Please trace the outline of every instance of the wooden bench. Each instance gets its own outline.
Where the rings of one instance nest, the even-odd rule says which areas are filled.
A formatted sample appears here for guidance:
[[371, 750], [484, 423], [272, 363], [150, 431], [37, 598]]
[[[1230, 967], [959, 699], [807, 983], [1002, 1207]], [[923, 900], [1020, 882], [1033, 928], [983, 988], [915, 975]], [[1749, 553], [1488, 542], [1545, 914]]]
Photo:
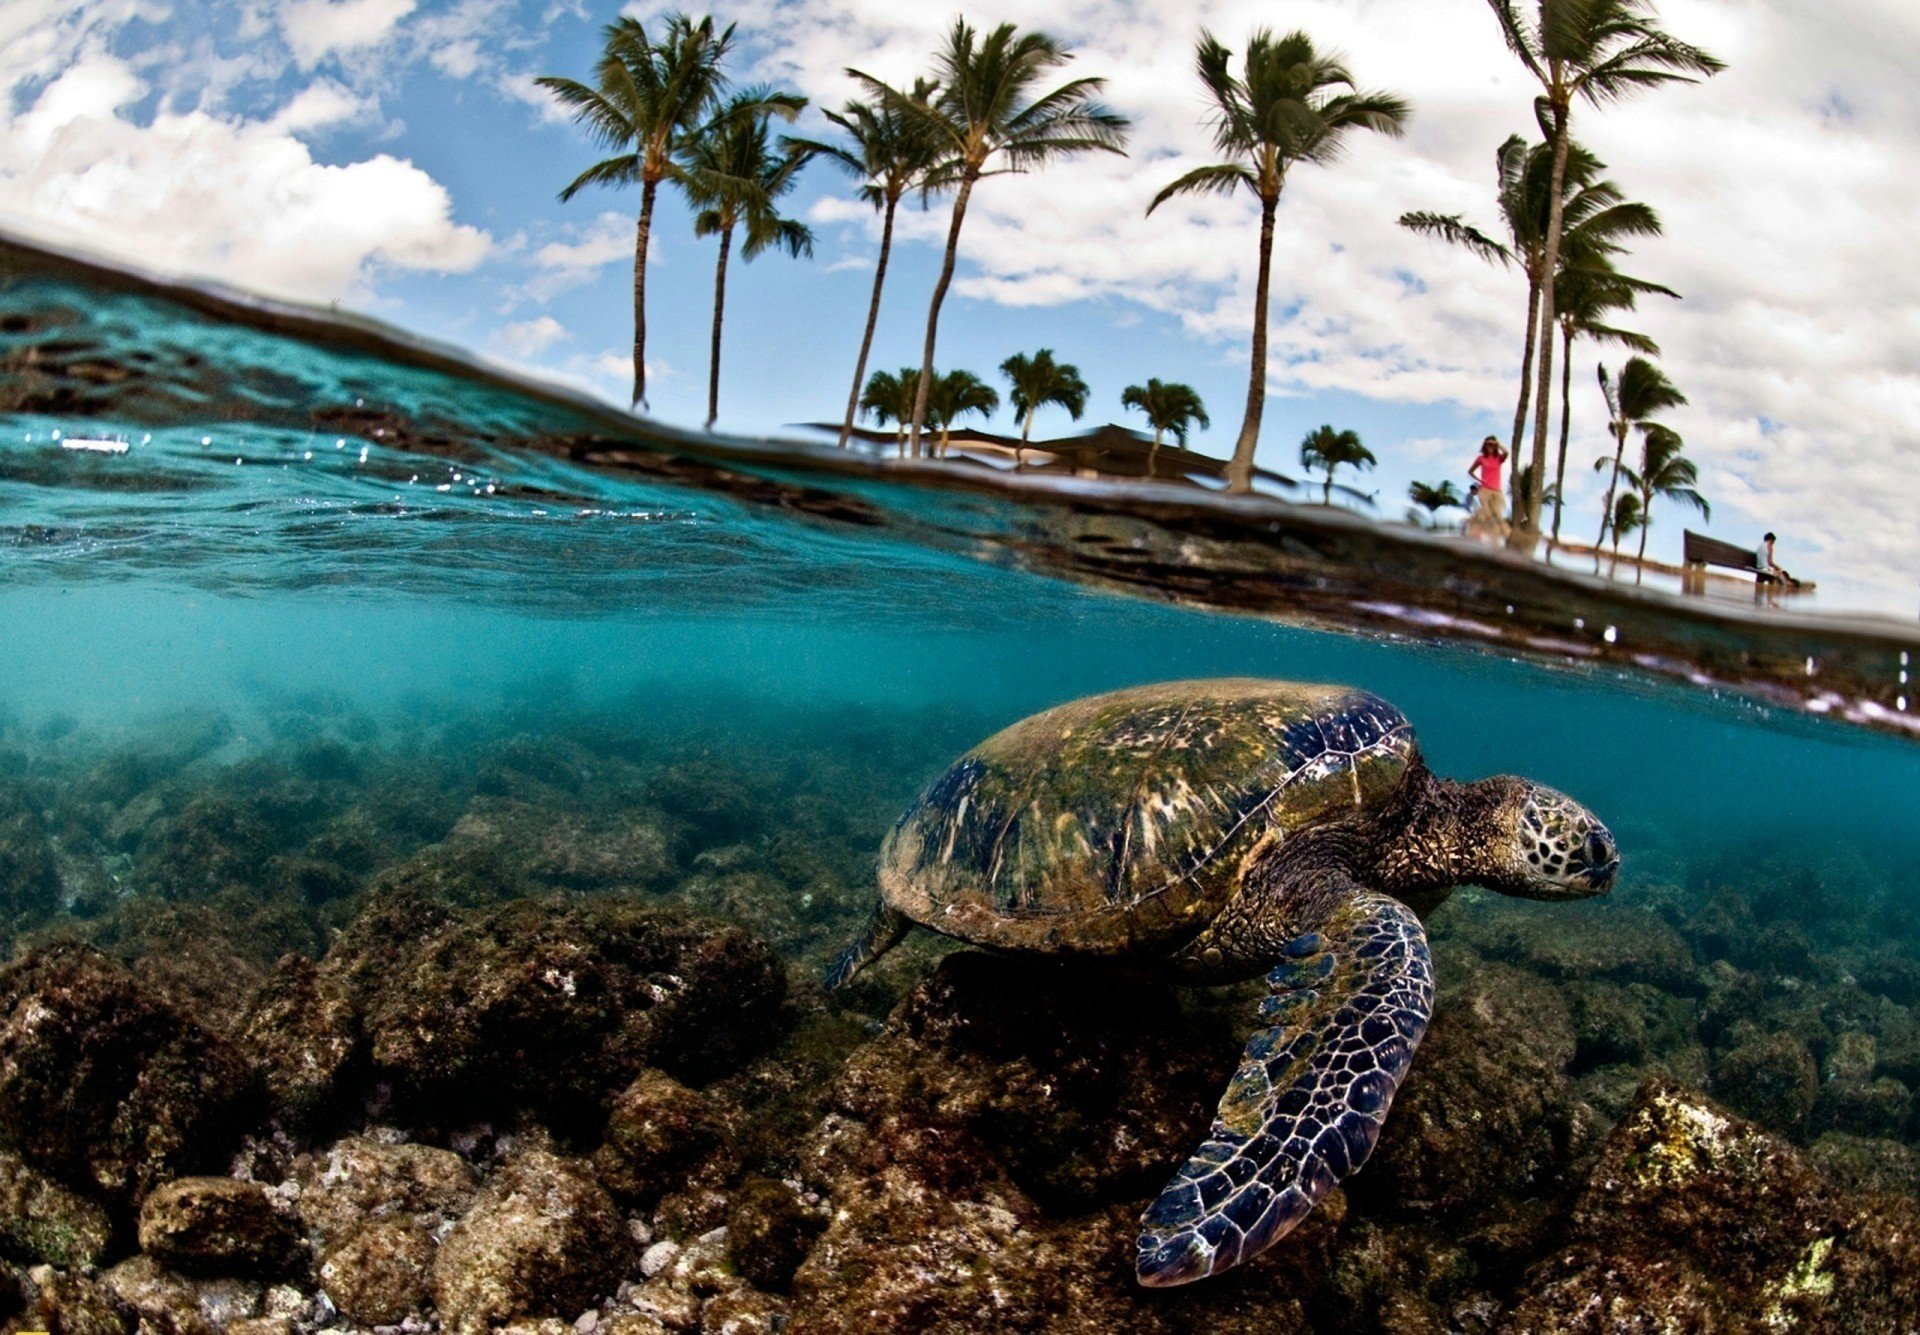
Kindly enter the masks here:
[[[1704, 592], [1707, 566], [1717, 566], [1755, 574], [1757, 589], [1761, 583], [1757, 549], [1716, 539], [1686, 529], [1683, 533], [1683, 592]], [[1781, 584], [1781, 590], [1789, 592], [1804, 592], [1813, 590], [1810, 582], [1793, 580]]]

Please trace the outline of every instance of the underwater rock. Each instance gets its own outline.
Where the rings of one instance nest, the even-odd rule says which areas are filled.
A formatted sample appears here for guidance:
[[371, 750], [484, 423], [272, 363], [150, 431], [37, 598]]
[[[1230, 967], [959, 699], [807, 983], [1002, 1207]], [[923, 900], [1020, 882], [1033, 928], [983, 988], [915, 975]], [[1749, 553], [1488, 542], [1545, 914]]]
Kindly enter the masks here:
[[139, 1330], [168, 1332], [178, 1335], [223, 1335], [241, 1322], [259, 1316], [265, 1294], [260, 1284], [236, 1278], [195, 1279], [170, 1270], [153, 1257], [142, 1254], [121, 1263], [101, 1275], [101, 1282], [114, 1296], [137, 1314]]
[[1713, 1072], [1712, 1092], [1737, 1111], [1782, 1134], [1796, 1139], [1804, 1135], [1819, 1092], [1818, 1068], [1805, 1043], [1789, 1033], [1776, 1033], [1751, 1040], [1717, 1057]]
[[323, 1290], [343, 1315], [362, 1326], [394, 1325], [429, 1307], [433, 1296], [433, 1270], [437, 1249], [433, 1230], [409, 1215], [400, 1214], [372, 1220], [325, 1255], [317, 1274]]
[[126, 968], [90, 947], [56, 944], [0, 970], [0, 1138], [38, 1167], [77, 1184], [87, 1184], [122, 1202], [133, 1203], [162, 1182], [213, 1165], [242, 1127], [254, 1090], [252, 1071], [237, 1049], [169, 1001], [141, 985]]
[[96, 1265], [106, 1256], [114, 1238], [113, 1222], [106, 1207], [69, 1189], [36, 1170], [18, 1156], [0, 1150], [0, 1256], [68, 1268]]
[[208, 900], [229, 887], [257, 886], [277, 850], [273, 831], [256, 804], [218, 791], [193, 796], [179, 811], [163, 819], [156, 836], [144, 841], [136, 866], [139, 885], [168, 900]]
[[749, 1177], [732, 1192], [726, 1226], [729, 1252], [735, 1269], [759, 1290], [782, 1294], [789, 1289], [794, 1273], [827, 1223], [821, 1212], [809, 1206], [798, 1190], [784, 1181], [763, 1177]]
[[647, 1206], [686, 1181], [697, 1166], [724, 1150], [726, 1137], [722, 1112], [708, 1096], [689, 1089], [663, 1072], [647, 1069], [614, 1099], [601, 1145], [591, 1157], [596, 1177], [621, 1201]]
[[767, 1041], [784, 996], [784, 971], [769, 948], [739, 928], [611, 900], [543, 900], [514, 902], [449, 921], [388, 971], [370, 976], [353, 960], [326, 960], [322, 972], [360, 977], [368, 990], [361, 1017], [373, 1064], [410, 1106], [465, 1121], [501, 1106], [530, 1106], [562, 1124], [598, 1120], [615, 1091], [652, 1066], [695, 1080], [721, 1073]]
[[42, 1266], [29, 1273], [33, 1291], [25, 1323], [15, 1329], [40, 1329], [52, 1335], [133, 1335], [138, 1317], [134, 1309], [119, 1298], [108, 1284], [80, 1273], [61, 1271]]
[[434, 1265], [436, 1301], [443, 1325], [452, 1332], [485, 1332], [491, 1324], [519, 1317], [557, 1316], [570, 1320], [613, 1290], [631, 1259], [629, 1234], [611, 1198], [579, 1162], [535, 1150], [505, 1165], [441, 1245]]
[[1651, 1079], [1609, 1138], [1572, 1213], [1565, 1247], [1532, 1270], [1503, 1327], [1520, 1333], [1635, 1329], [1752, 1329], [1889, 1330], [1901, 1327], [1920, 1302], [1920, 1214], [1911, 1200], [1850, 1196], [1826, 1182], [1788, 1142], [1724, 1112], [1671, 1081]]
[[444, 846], [456, 854], [494, 858], [513, 865], [512, 876], [549, 889], [603, 890], [625, 888], [650, 891], [665, 888], [678, 872], [664, 820], [642, 807], [603, 817], [504, 799], [476, 797], [448, 835]]
[[54, 848], [40, 814], [20, 785], [0, 782], [0, 921], [16, 915], [52, 913], [59, 906], [61, 882]]
[[1867, 1136], [1897, 1136], [1904, 1128], [1913, 1110], [1914, 1100], [1906, 1084], [1889, 1077], [1870, 1079], [1837, 1077], [1821, 1084], [1812, 1114], [1814, 1132], [1836, 1130]]
[[1695, 960], [1684, 937], [1653, 912], [1631, 906], [1599, 903], [1548, 906], [1475, 898], [1443, 909], [1445, 935], [1468, 943], [1486, 957], [1516, 964], [1549, 978], [1644, 984], [1678, 996], [1699, 990]]
[[140, 1208], [137, 1236], [142, 1250], [162, 1263], [187, 1273], [216, 1275], [277, 1276], [296, 1268], [303, 1252], [292, 1220], [278, 1209], [259, 1185], [226, 1177], [192, 1177], [170, 1182], [149, 1194]]
[[382, 1219], [397, 1217], [446, 1224], [465, 1212], [479, 1190], [479, 1176], [467, 1161], [450, 1151], [413, 1143], [390, 1143], [365, 1137], [348, 1137], [319, 1153], [301, 1156], [292, 1166], [291, 1179], [298, 1189], [293, 1208], [304, 1226], [319, 1239], [323, 1253], [330, 1253]]
[[358, 1017], [344, 982], [335, 974], [323, 975], [312, 961], [300, 955], [285, 955], [244, 1012], [239, 1041], [254, 1058], [261, 1075], [269, 1111], [287, 1130], [307, 1135], [323, 1127], [337, 1112], [343, 1084], [358, 1050], [359, 1032]]
[[1841, 1187], [1867, 1192], [1890, 1192], [1920, 1199], [1920, 1151], [1898, 1141], [1831, 1131], [1818, 1137], [1808, 1150], [1808, 1158], [1821, 1173]]
[[1353, 1198], [1402, 1210], [1443, 1213], [1489, 1209], [1504, 1213], [1515, 1201], [1561, 1190], [1571, 1147], [1569, 1067], [1578, 1048], [1572, 1012], [1560, 990], [1535, 975], [1501, 964], [1486, 964], [1459, 985], [1441, 987], [1437, 1011], [1366, 1168], [1344, 1184]]

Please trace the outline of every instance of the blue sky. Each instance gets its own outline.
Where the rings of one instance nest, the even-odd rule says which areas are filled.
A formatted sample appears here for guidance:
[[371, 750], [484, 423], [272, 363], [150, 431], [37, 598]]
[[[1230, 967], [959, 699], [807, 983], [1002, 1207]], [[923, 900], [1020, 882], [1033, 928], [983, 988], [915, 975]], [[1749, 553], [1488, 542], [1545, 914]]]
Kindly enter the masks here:
[[[594, 152], [530, 84], [542, 72], [586, 76], [614, 4], [581, 0], [12, 0], [0, 14], [0, 79], [9, 91], [0, 139], [0, 224], [172, 270], [354, 308], [625, 402], [634, 192], [592, 191], [563, 206], [554, 196]], [[1492, 150], [1507, 133], [1528, 129], [1530, 91], [1480, 0], [1307, 0], [1166, 7], [1117, 0], [1009, 1], [970, 8], [974, 20], [1045, 27], [1079, 52], [1070, 74], [1109, 76], [1108, 101], [1136, 121], [1132, 156], [983, 183], [963, 237], [958, 286], [943, 315], [939, 362], [990, 377], [1009, 353], [1047, 347], [1080, 367], [1093, 392], [1085, 421], [1123, 420], [1120, 389], [1152, 375], [1194, 384], [1214, 418], [1196, 447], [1225, 455], [1244, 403], [1256, 215], [1250, 199], [1183, 203], [1143, 216], [1157, 187], [1210, 156], [1190, 45], [1202, 22], [1236, 45], [1259, 23], [1302, 26], [1345, 54], [1362, 85], [1401, 91], [1415, 107], [1408, 138], [1357, 143], [1341, 164], [1298, 172], [1281, 204], [1263, 466], [1296, 473], [1299, 437], [1322, 421], [1357, 429], [1382, 462], [1363, 484], [1398, 516], [1409, 479], [1459, 478], [1479, 436], [1509, 424], [1525, 295], [1518, 278], [1401, 231], [1392, 221], [1404, 209], [1456, 210], [1489, 227]], [[1910, 615], [1920, 551], [1920, 477], [1911, 425], [1920, 414], [1920, 254], [1907, 222], [1920, 169], [1920, 104], [1903, 69], [1920, 61], [1920, 16], [1893, 0], [1841, 0], [1818, 11], [1759, 0], [1668, 0], [1666, 25], [1731, 62], [1710, 85], [1658, 92], [1576, 122], [1625, 189], [1663, 212], [1668, 235], [1637, 249], [1630, 267], [1686, 294], [1637, 315], [1693, 405], [1675, 415], [1716, 507], [1712, 530], [1739, 541], [1778, 528], [1793, 561], [1859, 602]], [[871, 278], [875, 231], [844, 177], [823, 165], [808, 171], [790, 204], [819, 236], [811, 262], [770, 254], [730, 272], [720, 429], [754, 434], [836, 415], [844, 403]], [[879, 0], [746, 0], [718, 12], [741, 25], [740, 79], [772, 79], [833, 105], [853, 93], [845, 64], [907, 80], [953, 15]], [[664, 194], [649, 282], [652, 411], [683, 426], [703, 420], [715, 249]], [[873, 365], [915, 364], [946, 214], [904, 218]], [[1598, 524], [1592, 459], [1605, 447], [1593, 365], [1618, 352], [1576, 351], [1573, 534]], [[1688, 515], [1669, 507], [1656, 520], [1652, 550], [1671, 556]], [[1048, 412], [1035, 433], [1070, 430], [1065, 414]]]

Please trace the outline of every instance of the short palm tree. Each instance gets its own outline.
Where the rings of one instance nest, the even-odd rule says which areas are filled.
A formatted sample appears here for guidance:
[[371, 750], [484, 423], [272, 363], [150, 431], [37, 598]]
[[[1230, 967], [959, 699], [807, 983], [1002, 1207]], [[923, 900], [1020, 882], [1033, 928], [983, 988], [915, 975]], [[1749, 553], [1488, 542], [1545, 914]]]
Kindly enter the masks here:
[[1265, 400], [1271, 256], [1276, 209], [1290, 169], [1301, 163], [1329, 163], [1337, 158], [1348, 136], [1358, 129], [1399, 136], [1410, 113], [1405, 101], [1388, 93], [1357, 91], [1353, 77], [1336, 55], [1317, 49], [1308, 34], [1296, 31], [1279, 38], [1262, 28], [1251, 34], [1238, 77], [1233, 73], [1233, 52], [1203, 30], [1196, 51], [1197, 72], [1211, 102], [1215, 149], [1229, 160], [1194, 169], [1163, 188], [1148, 206], [1148, 214], [1170, 199], [1183, 194], [1231, 194], [1243, 187], [1260, 202], [1261, 218], [1249, 386], [1245, 414], [1227, 474], [1230, 490], [1251, 490], [1253, 465]]
[[[1496, 151], [1496, 201], [1505, 241], [1485, 234], [1458, 216], [1416, 211], [1401, 215], [1399, 223], [1410, 230], [1464, 247], [1482, 259], [1519, 268], [1527, 284], [1527, 316], [1518, 392], [1508, 452], [1518, 464], [1532, 391], [1535, 354], [1541, 328], [1539, 315], [1546, 274], [1545, 237], [1549, 221], [1554, 157], [1551, 143], [1530, 144], [1519, 135], [1512, 135]], [[1600, 178], [1605, 165], [1577, 143], [1570, 148], [1562, 188], [1563, 232], [1557, 271], [1561, 276], [1586, 267], [1606, 265], [1629, 238], [1659, 235], [1660, 222], [1649, 206], [1629, 201], [1614, 183]], [[1515, 502], [1520, 498], [1515, 467]]]
[[[1644, 514], [1638, 493], [1630, 490], [1619, 492], [1609, 512], [1608, 529], [1612, 538], [1611, 547], [1616, 566], [1620, 541], [1644, 525]], [[1598, 568], [1599, 558], [1596, 550], [1596, 572]]]
[[951, 426], [960, 416], [971, 413], [989, 418], [1000, 407], [999, 393], [973, 373], [963, 370], [956, 370], [935, 376], [925, 400], [928, 425], [937, 425], [940, 433], [937, 454], [943, 456], [949, 447]]
[[[904, 114], [897, 107], [854, 100], [847, 102], [841, 112], [824, 111], [823, 115], [843, 133], [839, 144], [790, 136], [783, 142], [788, 151], [822, 156], [861, 181], [860, 198], [882, 214], [881, 236], [869, 307], [839, 443], [843, 449], [848, 444], [861, 394], [888, 268], [896, 214], [901, 200], [910, 191], [919, 191], [923, 205], [937, 188], [928, 177], [941, 156], [940, 143], [925, 132], [924, 118]], [[933, 84], [918, 80], [908, 97], [922, 103], [932, 96]]]
[[1566, 468], [1570, 436], [1572, 355], [1574, 342], [1581, 337], [1626, 348], [1633, 352], [1655, 357], [1660, 352], [1656, 342], [1643, 334], [1606, 323], [1615, 311], [1632, 309], [1641, 294], [1654, 293], [1677, 298], [1679, 294], [1665, 287], [1624, 275], [1602, 258], [1574, 268], [1563, 267], [1557, 279], [1555, 301], [1562, 342], [1560, 428], [1554, 485], [1544, 503], [1551, 504], [1553, 516], [1549, 544], [1559, 544]]
[[862, 393], [859, 406], [861, 411], [871, 416], [880, 426], [892, 422], [896, 429], [896, 440], [901, 456], [905, 457], [907, 433], [918, 394], [919, 368], [903, 368], [898, 372], [876, 371], [868, 379]]
[[1036, 97], [1036, 86], [1046, 73], [1072, 58], [1059, 43], [1039, 32], [1022, 33], [1009, 22], [981, 36], [963, 19], [957, 19], [943, 48], [934, 55], [934, 95], [916, 97], [857, 70], [848, 71], [889, 109], [902, 115], [940, 145], [940, 160], [927, 179], [956, 191], [940, 273], [930, 303], [922, 359], [921, 397], [915, 408], [910, 445], [917, 451], [932, 382], [939, 315], [953, 276], [960, 234], [973, 188], [997, 162], [996, 171], [1022, 172], [1089, 150], [1123, 154], [1128, 121], [1096, 100], [1103, 78], [1076, 78]]
[[1330, 505], [1335, 473], [1340, 466], [1349, 466], [1360, 472], [1371, 468], [1378, 462], [1352, 429], [1336, 431], [1329, 425], [1322, 425], [1306, 435], [1300, 444], [1300, 458], [1303, 468], [1310, 472], [1317, 468], [1325, 470], [1326, 476], [1323, 502]]
[[1451, 508], [1464, 508], [1466, 502], [1450, 479], [1437, 484], [1414, 481], [1409, 484], [1408, 494], [1410, 499], [1418, 509], [1410, 511], [1410, 516], [1418, 520], [1421, 511], [1425, 512], [1428, 525], [1435, 523], [1439, 511]]
[[1150, 378], [1144, 386], [1134, 385], [1124, 388], [1121, 397], [1122, 407], [1143, 411], [1153, 431], [1148, 462], [1148, 477], [1154, 478], [1158, 452], [1165, 433], [1172, 432], [1184, 449], [1191, 425], [1210, 428], [1210, 422], [1199, 394], [1189, 385]]
[[[1571, 110], [1576, 98], [1597, 106], [1639, 90], [1672, 82], [1694, 82], [1725, 67], [1719, 59], [1660, 30], [1649, 0], [1488, 0], [1510, 50], [1541, 86], [1534, 106], [1554, 151], [1549, 197], [1550, 209], [1544, 244], [1544, 273], [1558, 273], [1562, 231], [1562, 200], [1567, 163], [1572, 149]], [[1539, 326], [1542, 332], [1534, 424], [1535, 484], [1514, 524], [1516, 544], [1525, 545], [1538, 535], [1548, 429], [1553, 350], [1550, 335], [1556, 320], [1553, 287], [1543, 290]]]
[[[1031, 357], [1017, 353], [1001, 363], [999, 369], [1010, 385], [1009, 402], [1021, 420], [1021, 442], [1023, 447], [1029, 439], [1035, 414], [1040, 405], [1053, 404], [1065, 408], [1073, 421], [1078, 421], [1085, 408], [1089, 391], [1076, 366], [1056, 362], [1050, 349], [1043, 348]], [[1024, 466], [1024, 448], [1016, 451], [1016, 469]]]
[[1655, 364], [1643, 357], [1633, 356], [1625, 363], [1617, 379], [1610, 378], [1604, 364], [1598, 368], [1598, 378], [1609, 413], [1609, 429], [1617, 445], [1612, 457], [1608, 490], [1602, 508], [1603, 520], [1595, 548], [1604, 542], [1615, 513], [1615, 498], [1622, 472], [1625, 443], [1630, 432], [1636, 425], [1644, 429], [1657, 413], [1687, 404], [1687, 399]]
[[797, 257], [812, 254], [813, 235], [803, 223], [779, 215], [778, 200], [792, 189], [806, 155], [780, 153], [770, 145], [767, 107], [777, 105], [799, 110], [805, 99], [759, 87], [741, 92], [726, 105], [705, 132], [683, 148], [681, 185], [695, 211], [695, 236], [719, 236], [711, 344], [707, 430], [711, 430], [717, 417], [727, 268], [736, 228], [742, 231], [741, 258], [748, 262], [773, 247]]
[[641, 200], [636, 233], [633, 285], [634, 319], [632, 404], [645, 405], [645, 283], [651, 222], [659, 183], [679, 178], [678, 154], [706, 124], [727, 88], [722, 66], [732, 44], [733, 26], [716, 32], [711, 17], [696, 22], [679, 12], [666, 15], [652, 38], [639, 20], [624, 17], [607, 26], [593, 86], [562, 77], [540, 77], [534, 83], [550, 92], [601, 147], [617, 152], [582, 172], [559, 195], [565, 202], [590, 185], [641, 185]]
[[1710, 505], [1697, 489], [1698, 476], [1696, 466], [1683, 456], [1684, 443], [1679, 433], [1659, 423], [1651, 423], [1644, 430], [1640, 470], [1627, 474], [1639, 497], [1640, 541], [1636, 560], [1644, 562], [1648, 531], [1651, 525], [1652, 505], [1656, 499], [1667, 498], [1695, 508], [1705, 520], [1711, 517]]

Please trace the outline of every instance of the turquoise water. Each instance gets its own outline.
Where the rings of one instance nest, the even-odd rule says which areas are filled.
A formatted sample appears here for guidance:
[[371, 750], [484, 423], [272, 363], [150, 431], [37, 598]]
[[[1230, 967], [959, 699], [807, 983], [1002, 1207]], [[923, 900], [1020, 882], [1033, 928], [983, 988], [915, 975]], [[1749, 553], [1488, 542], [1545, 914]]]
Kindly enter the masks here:
[[[1774, 1115], [1738, 1074], [1765, 1037], [1787, 1035], [1823, 1074], [1878, 1099], [1819, 1096], [1773, 1128], [1805, 1144], [1834, 1132], [1920, 1147], [1911, 1087], [1920, 1081], [1920, 757], [1908, 697], [1918, 642], [1894, 626], [1720, 617], [1340, 518], [1218, 506], [1209, 498], [1052, 483], [1033, 491], [814, 450], [679, 436], [349, 324], [185, 294], [14, 252], [0, 278], [0, 957], [75, 934], [133, 959], [181, 940], [151, 931], [159, 904], [263, 974], [284, 951], [319, 956], [369, 892], [425, 870], [459, 904], [558, 890], [683, 905], [742, 921], [811, 979], [865, 919], [878, 845], [895, 813], [962, 748], [1024, 715], [1083, 694], [1140, 683], [1227, 674], [1350, 684], [1384, 695], [1412, 718], [1431, 768], [1456, 778], [1518, 773], [1566, 790], [1611, 824], [1624, 860], [1612, 902], [1514, 910], [1598, 932], [1659, 920], [1686, 964], [1646, 972], [1688, 1018], [1672, 1048], [1626, 1060], [1582, 1031], [1574, 1076], [1673, 1070], [1759, 1118]], [[1444, 974], [1502, 951], [1572, 988], [1650, 989], [1630, 957], [1599, 976], [1475, 924], [1476, 902], [1435, 922]], [[906, 951], [850, 1002], [876, 1027], [927, 962]], [[1753, 979], [1752, 1017], [1709, 1019], [1733, 976]], [[1836, 1066], [1861, 1028], [1879, 1036], [1879, 1064]]]

